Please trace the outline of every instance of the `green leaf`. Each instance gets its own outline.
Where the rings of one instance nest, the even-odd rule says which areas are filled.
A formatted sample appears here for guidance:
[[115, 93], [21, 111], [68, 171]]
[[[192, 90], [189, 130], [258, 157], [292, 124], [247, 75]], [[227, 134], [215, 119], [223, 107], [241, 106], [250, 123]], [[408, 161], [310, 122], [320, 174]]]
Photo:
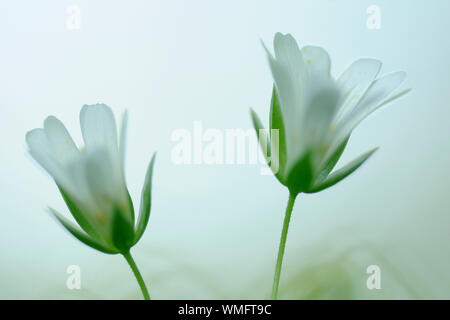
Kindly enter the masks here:
[[285, 169], [287, 159], [286, 156], [286, 142], [284, 122], [283, 120], [280, 103], [277, 94], [275, 86], [273, 86], [272, 97], [271, 102], [270, 113], [270, 117], [269, 121], [271, 130], [278, 129], [279, 135], [278, 155], [279, 159], [279, 169], [276, 175], [280, 182], [284, 184], [284, 180], [285, 180], [283, 176]]
[[89, 235], [97, 239], [99, 239], [99, 235], [89, 222], [85, 217], [85, 216], [78, 207], [68, 194], [62, 187], [57, 184], [57, 185], [62, 196], [69, 210], [76, 221], [81, 228]]
[[311, 159], [312, 157], [311, 152], [307, 152], [293, 167], [289, 172], [287, 179], [286, 185], [289, 189], [290, 193], [295, 195], [299, 193], [309, 189], [313, 181], [314, 175], [314, 171], [311, 164], [312, 163]]
[[[250, 109], [251, 116], [253, 124], [253, 125], [255, 129], [260, 146], [265, 158], [268, 165], [270, 165], [270, 141], [268, 137], [267, 132], [264, 128], [260, 119], [255, 111], [251, 108]], [[260, 137], [261, 134], [265, 134], [264, 138], [266, 142], [265, 151], [261, 140]]]
[[321, 191], [334, 185], [348, 176], [361, 166], [378, 148], [374, 148], [355, 159], [342, 168], [336, 171], [330, 175], [323, 181], [309, 190], [304, 192], [309, 193], [313, 193]]
[[126, 214], [117, 208], [114, 211], [112, 221], [112, 242], [115, 247], [122, 253], [128, 252], [134, 243], [134, 227], [132, 222]]
[[70, 222], [66, 219], [53, 208], [49, 208], [50, 211], [63, 226], [74, 236], [80, 241], [90, 247], [99, 251], [109, 254], [114, 254], [118, 253], [118, 252], [107, 247], [100, 243], [96, 240], [92, 239], [89, 235], [85, 233]]
[[317, 179], [317, 181], [323, 181], [329, 174], [333, 169], [337, 163], [345, 149], [349, 140], [350, 136], [348, 136], [341, 144], [336, 150], [325, 165], [321, 172], [320, 173]]
[[142, 236], [145, 230], [148, 223], [150, 214], [151, 206], [151, 197], [152, 181], [152, 177], [155, 159], [157, 154], [155, 152], [148, 166], [144, 183], [142, 190], [141, 199], [140, 209], [138, 221], [136, 226], [136, 230], [134, 238], [134, 244], [136, 244]]

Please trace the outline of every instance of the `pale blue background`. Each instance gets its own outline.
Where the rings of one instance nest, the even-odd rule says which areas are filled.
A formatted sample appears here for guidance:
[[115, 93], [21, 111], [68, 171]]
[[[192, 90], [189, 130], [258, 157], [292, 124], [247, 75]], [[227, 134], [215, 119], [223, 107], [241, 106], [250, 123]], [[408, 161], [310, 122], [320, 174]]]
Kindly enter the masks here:
[[[347, 161], [375, 146], [382, 147], [357, 173], [335, 187], [320, 194], [300, 196], [295, 208], [287, 246], [280, 296], [287, 298], [305, 297], [307, 280], [289, 280], [308, 268], [317, 271], [317, 277], [304, 276], [326, 296], [358, 298], [450, 298], [450, 248], [449, 146], [450, 92], [448, 87], [450, 11], [450, 1], [355, 1], [73, 1], [2, 1], [0, 5], [0, 178], [0, 298], [140, 298], [137, 284], [122, 257], [103, 255], [79, 243], [58, 225], [45, 210], [47, 204], [68, 213], [53, 182], [27, 155], [24, 136], [28, 130], [40, 126], [47, 115], [55, 115], [64, 122], [77, 141], [82, 141], [77, 116], [82, 105], [102, 102], [110, 105], [118, 116], [127, 108], [130, 115], [127, 160], [127, 177], [131, 193], [137, 205], [146, 166], [153, 152], [158, 149], [154, 180], [154, 199], [149, 228], [133, 252], [154, 298], [264, 298], [268, 296], [287, 192], [273, 177], [259, 175], [259, 166], [175, 166], [170, 162], [171, 134], [175, 128], [192, 128], [193, 120], [202, 120], [205, 128], [250, 128], [249, 107], [253, 107], [267, 123], [271, 88], [271, 77], [260, 39], [270, 46], [275, 32], [291, 32], [301, 44], [321, 45], [330, 52], [333, 75], [338, 75], [357, 57], [376, 57], [383, 61], [383, 72], [406, 70], [408, 78], [404, 86], [414, 89], [409, 95], [373, 115], [355, 131], [342, 161]], [[80, 265], [82, 272], [82, 291], [68, 291], [65, 286], [67, 265]], [[378, 264], [382, 270], [382, 289], [377, 292], [366, 290], [366, 266]], [[76, 3], [81, 9], [81, 30], [66, 29], [67, 6]], [[373, 3], [381, 7], [381, 30], [368, 30], [366, 8]], [[342, 286], [342, 281], [351, 288], [347, 293], [333, 295], [333, 290]]]

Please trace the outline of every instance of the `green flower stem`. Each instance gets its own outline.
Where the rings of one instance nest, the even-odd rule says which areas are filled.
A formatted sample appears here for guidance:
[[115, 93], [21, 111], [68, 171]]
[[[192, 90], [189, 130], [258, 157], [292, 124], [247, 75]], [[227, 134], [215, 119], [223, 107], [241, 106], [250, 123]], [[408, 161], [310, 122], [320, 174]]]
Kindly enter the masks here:
[[124, 258], [125, 258], [133, 272], [141, 289], [143, 295], [145, 300], [150, 300], [150, 296], [146, 286], [142, 277], [135, 262], [130, 253], [131, 252], [125, 252], [127, 253], [123, 253]]
[[277, 299], [281, 270], [283, 259], [288, 231], [291, 216], [293, 208], [297, 194], [289, 193], [289, 197], [285, 215], [281, 236], [278, 253], [275, 271], [272, 290], [272, 299], [275, 300]]

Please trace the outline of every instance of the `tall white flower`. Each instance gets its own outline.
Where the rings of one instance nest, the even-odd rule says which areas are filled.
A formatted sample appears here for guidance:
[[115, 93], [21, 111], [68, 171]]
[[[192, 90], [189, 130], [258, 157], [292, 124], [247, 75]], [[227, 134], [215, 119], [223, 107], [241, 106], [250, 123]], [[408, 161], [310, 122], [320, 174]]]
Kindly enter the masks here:
[[80, 121], [83, 139], [85, 144], [84, 148], [78, 149], [62, 122], [50, 115], [45, 121], [43, 128], [34, 129], [26, 134], [26, 139], [31, 155], [54, 179], [68, 207], [81, 230], [51, 208], [51, 210], [62, 224], [75, 236], [84, 243], [98, 250], [108, 253], [125, 253], [138, 241], [145, 229], [150, 211], [150, 194], [151, 174], [153, 166], [153, 158], [150, 164], [143, 191], [139, 221], [135, 227], [134, 208], [125, 183], [124, 168], [125, 135], [127, 118], [125, 113], [122, 124], [120, 139], [118, 137], [115, 119], [111, 109], [102, 103], [95, 105], [84, 105], [80, 113]]
[[300, 50], [294, 38], [288, 34], [276, 33], [274, 40], [275, 57], [266, 49], [274, 83], [269, 121], [271, 146], [269, 154], [266, 149], [269, 138], [257, 114], [251, 109], [251, 116], [269, 165], [280, 182], [289, 189], [289, 197], [284, 218], [276, 264], [272, 289], [272, 298], [277, 299], [282, 265], [290, 219], [295, 201], [299, 193], [314, 193], [325, 189], [344, 179], [358, 168], [372, 155], [376, 148], [362, 155], [340, 169], [332, 172], [343, 152], [354, 128], [365, 118], [374, 111], [409, 91], [392, 94], [406, 78], [405, 72], [396, 72], [377, 78], [382, 63], [374, 59], [360, 59], [354, 62], [339, 78], [335, 79], [330, 75], [330, 59], [326, 51], [319, 47], [305, 46]]
[[[354, 128], [367, 116], [382, 106], [407, 92], [407, 90], [395, 95], [392, 94], [406, 78], [405, 72], [396, 72], [377, 78], [381, 65], [380, 61], [373, 59], [360, 59], [354, 62], [339, 78], [335, 79], [330, 75], [330, 59], [326, 51], [320, 47], [306, 46], [300, 50], [295, 40], [290, 34], [284, 35], [277, 33], [274, 39], [275, 57], [266, 49], [274, 81], [274, 87], [270, 115], [270, 129], [279, 129], [279, 144], [275, 149], [276, 153], [271, 155], [271, 161], [279, 161], [274, 172], [281, 183], [287, 186], [292, 193], [304, 192], [308, 193], [320, 191], [340, 181], [359, 167], [376, 149], [367, 152], [340, 170], [330, 174], [341, 155]], [[257, 131], [263, 127], [257, 115], [252, 111], [252, 118]]]

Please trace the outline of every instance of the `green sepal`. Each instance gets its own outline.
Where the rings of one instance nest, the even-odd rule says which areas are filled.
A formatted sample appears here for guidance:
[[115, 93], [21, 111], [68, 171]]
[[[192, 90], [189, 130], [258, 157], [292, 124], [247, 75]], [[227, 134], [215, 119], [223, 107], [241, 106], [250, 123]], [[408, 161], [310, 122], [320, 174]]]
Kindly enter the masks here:
[[317, 179], [317, 183], [318, 182], [325, 180], [333, 169], [337, 163], [344, 151], [347, 145], [347, 144], [350, 137], [349, 135], [339, 146], [330, 158], [323, 168], [319, 175]]
[[358, 157], [340, 169], [331, 174], [323, 181], [314, 186], [310, 189], [304, 192], [307, 193], [313, 193], [321, 191], [330, 187], [334, 185], [340, 181], [344, 179], [352, 173], [362, 165], [378, 148], [374, 148]]
[[85, 216], [78, 207], [68, 194], [62, 187], [57, 184], [57, 186], [67, 206], [73, 217], [78, 224], [86, 233], [94, 238], [99, 239], [99, 235], [91, 225], [87, 219], [86, 220]]
[[70, 222], [54, 209], [53, 208], [49, 208], [50, 211], [55, 217], [63, 226], [67, 230], [75, 237], [80, 241], [86, 245], [92, 248], [107, 254], [117, 254], [118, 251], [109, 248], [100, 243], [78, 228]]
[[112, 235], [111, 237], [112, 243], [121, 253], [128, 252], [133, 245], [134, 235], [134, 230], [132, 221], [124, 213], [120, 211], [117, 207], [114, 211], [112, 219]]
[[[263, 153], [267, 163], [270, 167], [270, 141], [266, 131], [259, 117], [255, 111], [251, 108], [250, 107], [250, 112], [253, 124], [262, 152]], [[263, 140], [259, 138], [261, 134], [265, 134], [266, 148], [266, 152], [264, 152], [264, 145], [263, 147], [262, 142]]]
[[308, 190], [313, 182], [314, 176], [314, 171], [312, 165], [312, 152], [306, 152], [304, 156], [296, 163], [290, 171], [286, 181], [286, 186], [289, 190], [291, 194], [296, 195], [301, 192]]
[[[276, 143], [268, 137], [267, 132], [261, 122], [260, 119], [254, 110], [250, 108], [252, 121], [255, 129], [262, 153], [263, 153], [267, 164], [270, 168], [274, 174], [277, 179], [283, 184], [285, 183], [281, 179], [282, 177], [280, 173], [281, 170], [279, 162], [278, 167], [276, 172], [274, 172], [274, 168], [272, 166], [272, 157], [276, 154], [278, 154], [277, 149], [280, 147], [274, 143]], [[266, 135], [263, 140], [260, 136], [262, 134]], [[266, 145], [264, 148], [263, 143], [265, 138]], [[272, 155], [272, 148], [274, 149]], [[272, 147], [272, 142], [274, 144]]]
[[151, 160], [148, 166], [144, 183], [142, 190], [140, 208], [138, 221], [136, 226], [136, 230], [134, 236], [134, 240], [133, 245], [137, 243], [142, 236], [147, 226], [149, 220], [151, 208], [151, 201], [152, 177], [155, 159], [156, 157], [156, 151], [151, 159]]
[[[286, 153], [286, 143], [285, 128], [280, 104], [276, 90], [275, 86], [273, 86], [271, 102], [269, 120], [270, 128], [271, 130], [278, 129], [279, 137], [279, 143], [278, 148], [274, 148], [278, 151], [279, 165], [279, 169], [276, 176], [282, 184], [285, 184], [285, 179], [284, 175], [287, 160]], [[272, 134], [272, 131], [269, 132]]]

